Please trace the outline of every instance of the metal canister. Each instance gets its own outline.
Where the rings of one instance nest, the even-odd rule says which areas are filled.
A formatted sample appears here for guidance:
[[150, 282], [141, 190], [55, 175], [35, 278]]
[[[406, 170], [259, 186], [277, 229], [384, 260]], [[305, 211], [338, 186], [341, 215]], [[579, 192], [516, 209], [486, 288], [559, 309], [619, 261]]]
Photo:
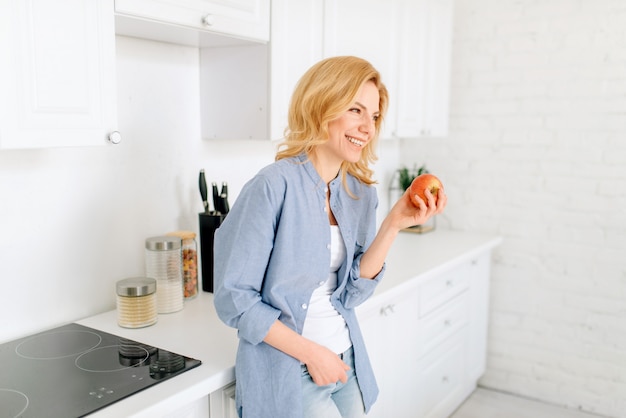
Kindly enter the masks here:
[[149, 326], [155, 324], [158, 318], [157, 313], [157, 301], [156, 296], [157, 284], [155, 279], [144, 277], [135, 277], [121, 280], [116, 283], [117, 309], [118, 325], [127, 328], [139, 328]]

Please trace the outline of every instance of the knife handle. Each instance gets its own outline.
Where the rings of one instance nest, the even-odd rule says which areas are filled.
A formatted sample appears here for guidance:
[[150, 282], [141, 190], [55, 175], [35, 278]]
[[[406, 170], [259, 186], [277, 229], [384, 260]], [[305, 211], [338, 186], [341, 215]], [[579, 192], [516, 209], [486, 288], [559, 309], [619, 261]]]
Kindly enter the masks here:
[[218, 187], [216, 182], [212, 182], [212, 195], [213, 203], [215, 211], [220, 212], [219, 197]]
[[208, 194], [207, 186], [206, 182], [204, 169], [200, 169], [199, 180], [199, 187], [205, 213], [209, 213]]
[[223, 182], [222, 185], [220, 197], [221, 197], [221, 211], [223, 215], [225, 215], [229, 212], [228, 193], [228, 186], [227, 182]]

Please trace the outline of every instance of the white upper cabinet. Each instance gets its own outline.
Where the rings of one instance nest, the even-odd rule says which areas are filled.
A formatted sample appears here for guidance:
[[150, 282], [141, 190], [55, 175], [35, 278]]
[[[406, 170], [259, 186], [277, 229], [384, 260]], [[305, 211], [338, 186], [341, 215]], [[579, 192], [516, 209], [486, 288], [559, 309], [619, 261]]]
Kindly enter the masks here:
[[315, 63], [323, 58], [323, 2], [318, 0], [272, 0], [272, 13], [270, 54], [270, 103], [271, 107], [270, 128], [270, 138], [274, 140], [282, 138], [286, 127], [289, 103], [296, 84], [301, 76]]
[[[400, 34], [398, 28], [399, 17], [398, 12], [398, 0], [325, 0], [324, 31], [324, 56], [352, 55], [366, 59], [379, 71], [393, 101], [397, 89], [396, 78], [399, 49], [398, 44]], [[396, 106], [392, 101], [386, 117], [381, 138], [387, 138], [393, 135]]]
[[[204, 36], [202, 34], [214, 34], [254, 41], [268, 42], [270, 34], [270, 0], [115, 0], [117, 33], [171, 42], [201, 46], [228, 44], [228, 38]], [[155, 26], [154, 21], [162, 25]]]
[[[379, 70], [389, 91], [390, 103], [381, 138], [412, 138], [422, 136], [445, 136], [447, 132], [452, 10], [453, 0], [273, 0], [271, 6], [270, 41], [268, 45], [255, 44], [201, 48], [201, 78], [202, 138], [235, 139], [280, 139], [287, 124], [287, 114], [290, 98], [297, 81], [311, 65], [323, 58], [340, 55], [353, 55], [365, 58]], [[243, 117], [245, 124], [239, 122]]]
[[115, 42], [113, 0], [7, 0], [0, 4], [0, 87], [0, 148], [33, 148], [106, 144], [109, 137], [117, 128], [115, 69]]
[[450, 79], [450, 66], [452, 39], [453, 0], [409, 0], [402, 2], [399, 43], [398, 83], [397, 96], [394, 103], [397, 108], [397, 114], [394, 129], [394, 136], [406, 138], [425, 136], [443, 137], [448, 134]]
[[390, 105], [380, 138], [432, 136], [447, 136], [453, 0], [326, 0], [324, 22], [324, 56], [355, 55], [367, 59], [379, 70], [390, 94]]
[[200, 84], [202, 135], [203, 139], [244, 139], [281, 140], [287, 124], [287, 113], [292, 92], [298, 80], [309, 67], [322, 58], [323, 24], [323, 3], [318, 0], [272, 0], [271, 41], [267, 46], [263, 44], [213, 48], [200, 48]]

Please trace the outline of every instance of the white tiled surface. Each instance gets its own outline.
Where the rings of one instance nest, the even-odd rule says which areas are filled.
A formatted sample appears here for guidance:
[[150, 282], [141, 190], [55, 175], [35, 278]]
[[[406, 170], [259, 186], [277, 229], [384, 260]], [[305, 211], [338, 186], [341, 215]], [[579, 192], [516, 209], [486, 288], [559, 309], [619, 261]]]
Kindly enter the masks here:
[[450, 418], [599, 418], [600, 416], [548, 404], [541, 402], [490, 390], [478, 388], [466, 401]]

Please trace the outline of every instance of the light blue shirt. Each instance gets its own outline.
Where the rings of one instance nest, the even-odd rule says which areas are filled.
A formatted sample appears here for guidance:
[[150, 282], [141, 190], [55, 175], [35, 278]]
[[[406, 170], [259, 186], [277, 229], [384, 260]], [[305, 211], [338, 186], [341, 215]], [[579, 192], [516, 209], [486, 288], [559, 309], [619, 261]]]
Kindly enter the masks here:
[[[236, 400], [239, 413], [243, 410], [245, 417], [297, 418], [302, 414], [301, 368], [300, 361], [262, 342], [276, 319], [301, 334], [312, 292], [328, 278], [330, 261], [330, 232], [328, 215], [325, 210], [326, 186], [305, 154], [295, 158], [283, 159], [264, 168], [244, 186], [234, 205], [215, 235], [214, 300], [218, 316], [228, 325], [238, 329], [239, 343], [236, 362]], [[345, 317], [354, 349], [355, 370], [367, 412], [376, 399], [378, 389], [357, 321], [354, 308], [371, 296], [385, 269], [372, 280], [359, 277], [361, 257], [376, 235], [376, 207], [378, 202], [375, 188], [361, 183], [348, 174], [348, 186], [357, 199], [348, 196], [339, 176], [330, 183], [330, 205], [341, 231], [348, 255], [338, 272], [338, 287], [331, 297], [332, 305]]]

